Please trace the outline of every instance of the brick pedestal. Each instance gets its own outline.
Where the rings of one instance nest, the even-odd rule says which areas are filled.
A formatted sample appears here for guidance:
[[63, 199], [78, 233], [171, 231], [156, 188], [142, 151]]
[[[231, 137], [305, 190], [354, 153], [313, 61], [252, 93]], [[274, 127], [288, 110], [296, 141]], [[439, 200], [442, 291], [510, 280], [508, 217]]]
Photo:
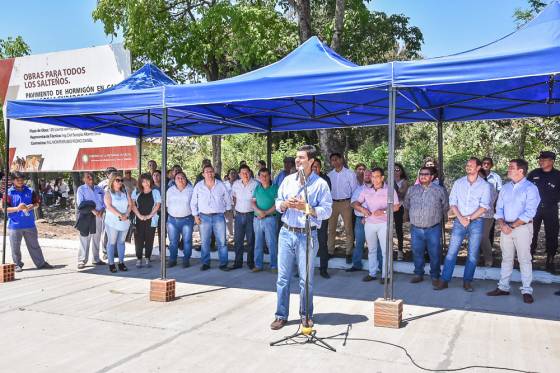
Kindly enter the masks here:
[[175, 289], [176, 281], [173, 279], [167, 279], [163, 280], [161, 279], [157, 279], [150, 282], [150, 301], [169, 302], [175, 299]]
[[374, 326], [381, 327], [400, 328], [401, 322], [402, 321], [403, 301], [401, 300], [384, 300], [383, 298], [379, 298], [374, 301]]
[[15, 264], [0, 264], [0, 283], [12, 281], [16, 280], [15, 279]]

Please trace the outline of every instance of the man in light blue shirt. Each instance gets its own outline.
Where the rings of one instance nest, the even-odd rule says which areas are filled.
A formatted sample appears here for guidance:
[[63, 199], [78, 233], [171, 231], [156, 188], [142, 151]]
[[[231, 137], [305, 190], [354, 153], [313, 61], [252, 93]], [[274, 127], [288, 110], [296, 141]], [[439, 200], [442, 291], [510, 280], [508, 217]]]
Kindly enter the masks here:
[[194, 187], [190, 205], [195, 222], [199, 227], [201, 242], [201, 270], [206, 270], [210, 269], [210, 248], [212, 233], [214, 234], [218, 251], [220, 265], [219, 268], [224, 271], [228, 271], [228, 252], [226, 242], [226, 226], [224, 212], [231, 209], [231, 197], [223, 182], [216, 179], [214, 169], [211, 164], [203, 167], [203, 175], [204, 179], [197, 183]]
[[274, 184], [278, 186], [280, 186], [285, 177], [293, 173], [293, 171], [295, 167], [295, 161], [293, 157], [285, 157], [283, 161], [284, 169], [278, 173], [274, 180]]
[[473, 292], [472, 283], [479, 255], [484, 223], [481, 217], [491, 204], [491, 185], [478, 175], [483, 163], [478, 158], [472, 157], [466, 163], [465, 170], [467, 175], [459, 179], [454, 183], [449, 199], [450, 208], [456, 217], [453, 225], [449, 247], [444, 262], [444, 266], [440, 280], [434, 287], [435, 290], [442, 290], [448, 287], [448, 283], [451, 279], [456, 262], [458, 252], [464, 239], [468, 235], [468, 255], [463, 277], [463, 287], [466, 292]]
[[[312, 165], [318, 154], [316, 148], [311, 145], [304, 145], [297, 150], [296, 167], [304, 171], [308, 196], [305, 201], [304, 178], [298, 173], [286, 176], [279, 188], [276, 203], [276, 210], [282, 213], [282, 227], [280, 231], [278, 252], [277, 307], [275, 318], [271, 325], [271, 330], [277, 330], [286, 325], [289, 313], [290, 282], [295, 261], [298, 267], [300, 291], [300, 307], [299, 311], [302, 323], [305, 327], [313, 327], [313, 263], [319, 247], [318, 243], [317, 230], [321, 225], [321, 221], [329, 218], [332, 212], [332, 199], [327, 182], [312, 171]], [[311, 237], [310, 249], [306, 259], [306, 247], [307, 237], [305, 229], [306, 215], [310, 217]], [[308, 302], [306, 302], [305, 286], [306, 282], [306, 260], [309, 261], [308, 284]], [[309, 303], [309, 309], [306, 308]]]
[[508, 178], [512, 181], [504, 185], [498, 197], [495, 216], [501, 231], [500, 244], [502, 255], [501, 275], [497, 288], [486, 295], [493, 296], [509, 295], [510, 286], [509, 284], [513, 268], [515, 252], [517, 252], [521, 275], [522, 285], [520, 289], [525, 303], [533, 303], [531, 283], [532, 279], [531, 246], [533, 231], [532, 221], [537, 212], [540, 199], [538, 188], [525, 178], [528, 172], [528, 162], [523, 159], [514, 159], [509, 162], [508, 173]]

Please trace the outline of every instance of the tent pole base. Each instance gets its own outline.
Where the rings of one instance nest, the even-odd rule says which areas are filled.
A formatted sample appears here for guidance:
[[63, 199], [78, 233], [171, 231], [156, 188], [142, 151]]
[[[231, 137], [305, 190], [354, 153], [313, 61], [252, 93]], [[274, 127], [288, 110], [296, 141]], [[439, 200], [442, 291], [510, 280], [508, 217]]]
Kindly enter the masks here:
[[374, 301], [374, 326], [376, 327], [401, 328], [402, 323], [403, 300], [394, 300], [379, 298]]
[[176, 283], [175, 279], [155, 279], [150, 282], [150, 291], [149, 295], [150, 301], [163, 302], [170, 302], [175, 300]]
[[9, 282], [10, 282], [15, 280], [15, 264], [0, 264], [0, 283]]

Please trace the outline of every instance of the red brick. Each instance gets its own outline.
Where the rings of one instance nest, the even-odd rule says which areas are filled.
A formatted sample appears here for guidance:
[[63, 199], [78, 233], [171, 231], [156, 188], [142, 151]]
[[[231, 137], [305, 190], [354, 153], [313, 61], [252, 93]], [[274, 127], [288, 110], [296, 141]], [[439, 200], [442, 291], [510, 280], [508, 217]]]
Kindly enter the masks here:
[[167, 302], [171, 301], [175, 299], [175, 285], [176, 283], [174, 279], [168, 279], [162, 280], [161, 278], [156, 280], [152, 280], [150, 284], [150, 300], [153, 301], [163, 302]]
[[15, 279], [15, 264], [0, 264], [0, 283], [14, 281]]
[[378, 327], [382, 327], [399, 328], [401, 324], [402, 320], [403, 302], [402, 300], [385, 300], [382, 298], [378, 298], [374, 303], [374, 326]]

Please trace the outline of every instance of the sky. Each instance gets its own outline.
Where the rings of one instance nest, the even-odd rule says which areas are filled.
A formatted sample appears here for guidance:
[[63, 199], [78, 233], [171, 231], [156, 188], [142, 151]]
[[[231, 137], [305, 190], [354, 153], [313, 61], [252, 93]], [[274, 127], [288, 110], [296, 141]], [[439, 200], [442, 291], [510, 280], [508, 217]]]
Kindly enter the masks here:
[[[410, 24], [420, 27], [424, 36], [423, 55], [427, 57], [435, 57], [459, 52], [483, 45], [510, 33], [516, 29], [513, 14], [517, 8], [526, 8], [527, 0], [372, 0], [368, 6], [373, 10], [382, 11], [391, 14], [404, 14], [410, 18]], [[53, 1], [37, 0], [14, 1], [10, 0], [0, 0], [0, 39], [21, 35], [30, 46], [33, 54], [89, 47], [122, 41], [122, 39], [105, 36], [102, 24], [93, 22], [91, 14], [96, 5], [96, 0], [57, 0]]]

